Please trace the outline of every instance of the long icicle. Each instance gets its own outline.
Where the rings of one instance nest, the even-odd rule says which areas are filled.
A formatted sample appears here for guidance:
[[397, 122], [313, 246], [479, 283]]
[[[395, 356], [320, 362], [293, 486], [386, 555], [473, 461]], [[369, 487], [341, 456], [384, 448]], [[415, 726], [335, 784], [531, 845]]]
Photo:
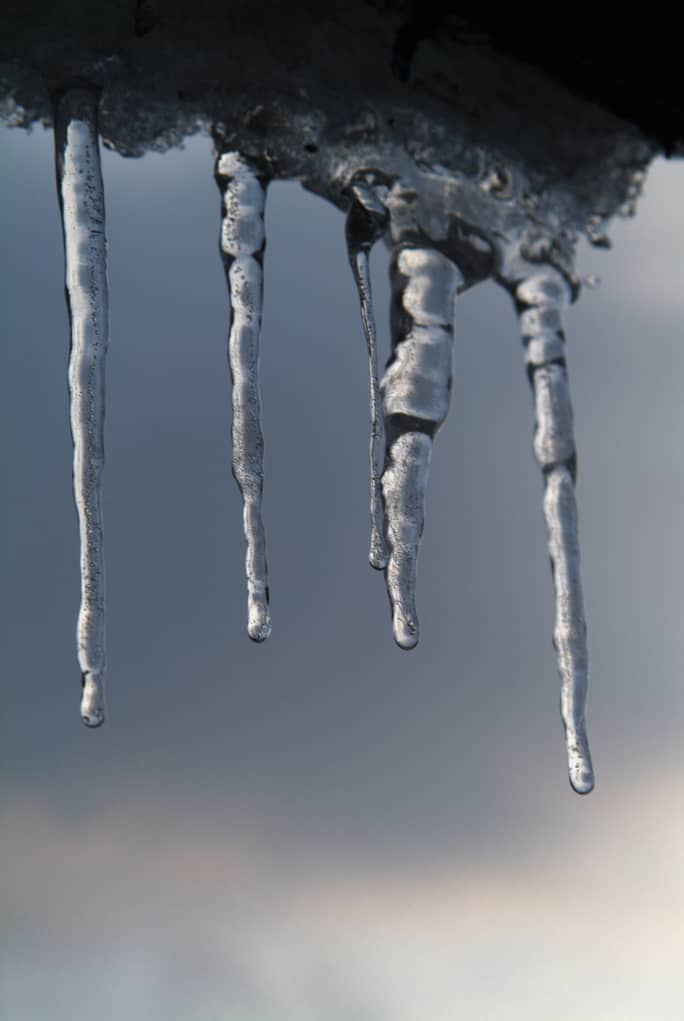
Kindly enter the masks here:
[[548, 265], [535, 271], [512, 289], [519, 315], [528, 372], [534, 395], [536, 418], [534, 452], [544, 474], [544, 508], [555, 593], [555, 619], [554, 640], [561, 683], [561, 714], [565, 729], [570, 784], [578, 794], [587, 794], [594, 788], [594, 776], [585, 723], [585, 707], [588, 683], [588, 661], [585, 620], [581, 587], [577, 505], [575, 496], [576, 458], [571, 399], [566, 367], [562, 312], [571, 299], [570, 288], [560, 272]]
[[445, 255], [431, 249], [399, 245], [394, 251], [390, 270], [393, 290], [392, 335], [393, 352], [381, 385], [386, 429], [386, 457], [382, 483], [386, 520], [386, 534], [390, 552], [386, 573], [386, 583], [392, 609], [394, 639], [401, 648], [411, 649], [418, 643], [419, 632], [415, 601], [417, 558], [423, 528], [425, 495], [433, 440], [448, 412], [452, 377], [453, 318], [456, 295], [464, 280], [460, 271]]
[[379, 571], [386, 568], [389, 556], [384, 531], [384, 513], [381, 488], [381, 478], [384, 461], [385, 441], [384, 424], [381, 412], [381, 399], [378, 378], [378, 364], [376, 334], [369, 266], [369, 256], [372, 246], [384, 232], [388, 217], [385, 209], [379, 201], [375, 201], [371, 189], [357, 185], [352, 190], [353, 197], [346, 220], [346, 239], [348, 256], [359, 298], [362, 322], [367, 344], [369, 369], [370, 411], [371, 424], [369, 450], [370, 472], [370, 508], [371, 530], [369, 557], [370, 564]]
[[267, 180], [245, 159], [233, 151], [218, 154], [215, 171], [216, 179], [223, 197], [220, 245], [230, 297], [231, 321], [229, 340], [229, 360], [232, 382], [233, 417], [232, 424], [232, 471], [242, 494], [244, 531], [247, 546], [246, 569], [248, 596], [248, 635], [256, 642], [264, 641], [271, 633], [265, 530], [262, 515], [263, 469], [263, 447], [258, 372], [263, 290], [263, 256], [265, 245], [264, 215]]
[[105, 642], [105, 593], [101, 482], [104, 460], [105, 364], [109, 335], [109, 320], [103, 185], [101, 173], [97, 124], [98, 94], [87, 87], [74, 87], [55, 98], [55, 132], [57, 183], [64, 238], [66, 295], [70, 327], [70, 354], [68, 370], [71, 428], [74, 446], [73, 481], [80, 536], [81, 601], [77, 627], [78, 660], [82, 676], [81, 718], [87, 727], [98, 727], [104, 722]]

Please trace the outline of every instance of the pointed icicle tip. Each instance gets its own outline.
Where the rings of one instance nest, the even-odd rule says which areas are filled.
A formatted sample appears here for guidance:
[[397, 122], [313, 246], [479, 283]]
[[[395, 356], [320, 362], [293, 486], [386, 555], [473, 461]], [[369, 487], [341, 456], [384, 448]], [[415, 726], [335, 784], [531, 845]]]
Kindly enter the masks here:
[[593, 791], [595, 786], [595, 780], [593, 771], [583, 760], [575, 764], [570, 764], [569, 769], [569, 778], [570, 784], [574, 792], [581, 796], [585, 796]]
[[419, 639], [419, 626], [417, 620], [412, 618], [406, 619], [395, 612], [393, 620], [393, 636], [396, 644], [403, 650], [407, 651], [413, 649], [417, 646]]
[[255, 642], [259, 643], [264, 641], [270, 636], [272, 628], [270, 616], [268, 610], [268, 603], [265, 595], [257, 596], [251, 593], [248, 599], [248, 635]]
[[389, 462], [382, 479], [383, 493], [387, 518], [387, 537], [391, 553], [386, 570], [386, 584], [391, 606], [393, 635], [396, 644], [403, 650], [413, 649], [419, 642], [419, 627], [416, 606], [416, 584], [418, 552], [423, 529], [424, 513], [424, 501], [433, 442], [425, 433], [409, 431], [399, 436], [390, 447]]
[[238, 153], [224, 152], [216, 158], [216, 179], [223, 198], [220, 243], [231, 308], [228, 353], [232, 385], [232, 469], [243, 499], [243, 524], [246, 543], [247, 613], [247, 633], [254, 642], [263, 642], [271, 634], [271, 622], [268, 610], [268, 573], [265, 529], [262, 510], [264, 468], [263, 463], [264, 442], [262, 428], [259, 383], [260, 341], [263, 300], [263, 256], [265, 245], [265, 227], [264, 218], [267, 182], [250, 162]]
[[104, 723], [105, 717], [104, 686], [104, 675], [91, 672], [87, 672], [82, 675], [82, 694], [80, 710], [82, 723], [90, 729], [96, 729]]
[[586, 734], [567, 737], [567, 746], [569, 781], [572, 788], [579, 796], [588, 794], [594, 789], [595, 780], [590, 751]]

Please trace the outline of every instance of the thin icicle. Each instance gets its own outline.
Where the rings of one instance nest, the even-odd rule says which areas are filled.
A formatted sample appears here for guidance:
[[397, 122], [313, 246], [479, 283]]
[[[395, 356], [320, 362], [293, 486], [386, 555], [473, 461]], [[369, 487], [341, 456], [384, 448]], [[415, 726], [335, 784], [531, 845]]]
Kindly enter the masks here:
[[463, 282], [462, 274], [446, 256], [432, 249], [400, 246], [394, 251], [390, 270], [393, 290], [392, 340], [393, 353], [381, 385], [387, 438], [386, 459], [382, 482], [386, 519], [386, 533], [390, 554], [386, 572], [387, 587], [392, 609], [394, 639], [401, 648], [410, 649], [418, 643], [419, 631], [415, 602], [417, 556], [423, 528], [424, 500], [433, 440], [448, 411], [452, 376], [453, 313], [457, 293]]
[[263, 470], [263, 449], [258, 372], [263, 288], [263, 254], [265, 246], [264, 210], [267, 182], [247, 160], [232, 152], [219, 154], [216, 163], [216, 178], [223, 197], [220, 244], [229, 291], [231, 311], [231, 325], [229, 339], [229, 360], [232, 382], [233, 417], [232, 428], [232, 469], [243, 498], [244, 531], [247, 545], [246, 568], [248, 595], [248, 635], [255, 641], [264, 641], [271, 633], [271, 622], [268, 610], [269, 596], [265, 532], [262, 515]]
[[388, 551], [384, 533], [384, 513], [382, 501], [381, 478], [384, 462], [385, 442], [384, 423], [380, 412], [381, 402], [378, 378], [378, 365], [376, 335], [369, 267], [369, 253], [374, 243], [384, 232], [387, 219], [387, 212], [380, 202], [373, 202], [373, 194], [370, 189], [357, 186], [353, 190], [353, 198], [346, 221], [346, 238], [348, 255], [359, 298], [362, 321], [368, 349], [371, 431], [369, 449], [370, 471], [370, 507], [371, 533], [369, 555], [370, 564], [377, 569], [384, 569], [388, 562]]
[[556, 614], [554, 640], [561, 683], [561, 715], [565, 726], [570, 784], [578, 794], [587, 794], [594, 787], [594, 777], [585, 724], [585, 709], [588, 681], [588, 662], [585, 621], [581, 588], [577, 506], [574, 488], [576, 461], [571, 400], [565, 361], [565, 347], [561, 321], [562, 311], [571, 299], [570, 288], [561, 274], [551, 267], [543, 267], [514, 287], [529, 375], [534, 393], [536, 417], [534, 452], [543, 471], [545, 485], [544, 508], [555, 591]]
[[108, 343], [109, 321], [103, 186], [98, 145], [97, 116], [98, 94], [86, 88], [73, 88], [56, 98], [55, 131], [57, 182], [63, 229], [66, 267], [66, 295], [70, 326], [70, 354], [68, 374], [71, 425], [74, 447], [73, 480], [80, 535], [81, 602], [77, 627], [78, 658], [82, 676], [81, 718], [88, 727], [96, 727], [104, 723], [105, 637], [105, 600], [103, 532], [101, 502], [101, 479], [104, 462], [103, 430], [105, 406], [105, 362]]

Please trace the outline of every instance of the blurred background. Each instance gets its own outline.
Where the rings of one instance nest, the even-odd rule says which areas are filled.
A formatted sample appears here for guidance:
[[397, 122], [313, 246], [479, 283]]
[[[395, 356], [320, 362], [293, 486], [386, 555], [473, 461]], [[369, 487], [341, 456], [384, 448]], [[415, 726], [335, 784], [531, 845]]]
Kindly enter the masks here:
[[[80, 724], [75, 629], [79, 590], [66, 379], [68, 341], [51, 132], [1, 129], [2, 221], [2, 640], [0, 1017], [5, 1021], [120, 1021], [452, 1021], [458, 1017], [535, 1021], [675, 1021], [683, 1009], [684, 828], [681, 799], [683, 543], [678, 539], [684, 495], [681, 388], [684, 371], [684, 171], [679, 163], [654, 163], [635, 219], [615, 223], [610, 253], [579, 246], [578, 270], [603, 279], [569, 311], [567, 329], [580, 463], [579, 500], [591, 668], [589, 727], [598, 788], [583, 800], [568, 788], [552, 637], [553, 598], [541, 505], [542, 482], [531, 452], [532, 410], [511, 300], [489, 283], [458, 302], [452, 409], [434, 450], [419, 576], [420, 646], [408, 654], [393, 646], [384, 580], [368, 567], [368, 394], [366, 353], [339, 212], [294, 184], [276, 183], [269, 189], [262, 378], [273, 637], [261, 647], [247, 639], [241, 504], [230, 470], [230, 392], [226, 358], [227, 296], [218, 252], [219, 202], [208, 139], [194, 137], [183, 149], [130, 161], [104, 151], [112, 330], [108, 364], [105, 491], [109, 676], [107, 724], [93, 733]], [[387, 252], [373, 252], [373, 280], [383, 352], [387, 354]]]

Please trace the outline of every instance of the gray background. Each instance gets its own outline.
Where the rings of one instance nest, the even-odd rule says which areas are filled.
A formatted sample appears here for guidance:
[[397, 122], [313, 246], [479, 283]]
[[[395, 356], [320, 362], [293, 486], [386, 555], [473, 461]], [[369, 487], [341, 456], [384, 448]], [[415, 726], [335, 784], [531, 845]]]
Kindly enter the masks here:
[[[682, 725], [682, 430], [684, 209], [681, 165], [655, 164], [635, 220], [614, 225], [612, 253], [580, 250], [579, 269], [603, 278], [569, 313], [568, 329], [580, 464], [579, 496], [592, 677], [588, 718], [598, 789], [582, 800], [567, 785], [552, 638], [552, 594], [541, 509], [541, 480], [531, 454], [531, 406], [510, 299], [488, 284], [459, 302], [452, 411], [434, 451], [419, 577], [420, 647], [409, 654], [394, 648], [383, 579], [368, 567], [367, 388], [365, 348], [344, 246], [342, 215], [293, 184], [275, 184], [269, 194], [262, 380], [266, 458], [265, 502], [274, 628], [270, 641], [258, 648], [246, 638], [241, 506], [230, 472], [226, 294], [217, 247], [219, 208], [208, 139], [193, 139], [185, 149], [132, 162], [104, 152], [113, 323], [107, 389], [105, 504], [109, 670], [108, 723], [95, 733], [81, 726], [74, 634], [78, 595], [78, 553], [65, 376], [67, 347], [61, 244], [50, 133], [2, 130], [2, 589], [2, 752], [0, 1015], [4, 1021], [81, 1018], [182, 1021], [451, 1021], [455, 1018], [658, 1021], [681, 1018], [684, 890], [680, 736]], [[377, 314], [386, 353], [387, 256], [379, 247], [372, 256]]]

